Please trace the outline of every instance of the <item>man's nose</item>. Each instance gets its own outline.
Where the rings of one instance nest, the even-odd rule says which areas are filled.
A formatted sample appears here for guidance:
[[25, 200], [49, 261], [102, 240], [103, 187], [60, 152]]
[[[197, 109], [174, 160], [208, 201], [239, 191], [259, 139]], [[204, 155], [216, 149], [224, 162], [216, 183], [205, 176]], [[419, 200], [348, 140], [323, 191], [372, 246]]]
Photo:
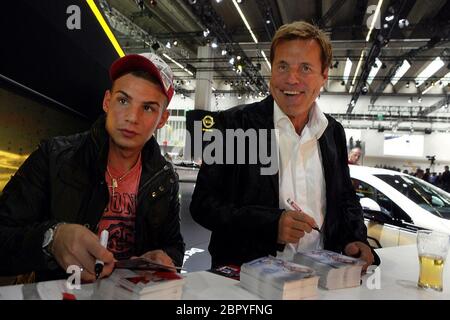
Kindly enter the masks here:
[[301, 77], [299, 72], [293, 68], [287, 72], [287, 77], [286, 79], [289, 84], [295, 84], [299, 82]]
[[128, 110], [127, 114], [126, 115], [126, 121], [133, 123], [136, 123], [138, 120], [140, 116], [140, 108], [134, 105], [132, 105]]

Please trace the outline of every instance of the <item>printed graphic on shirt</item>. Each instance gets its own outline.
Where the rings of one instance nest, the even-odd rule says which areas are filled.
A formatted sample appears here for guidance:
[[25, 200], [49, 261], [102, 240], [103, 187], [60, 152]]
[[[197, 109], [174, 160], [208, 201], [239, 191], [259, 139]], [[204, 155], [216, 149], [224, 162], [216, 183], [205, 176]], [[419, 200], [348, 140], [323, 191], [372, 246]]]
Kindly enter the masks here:
[[107, 229], [109, 233], [108, 249], [112, 252], [117, 260], [128, 259], [132, 256], [132, 249], [135, 241], [134, 236], [136, 198], [136, 194], [121, 193], [115, 192], [114, 197], [111, 197], [109, 205], [105, 209], [105, 211], [99, 226], [99, 230]]
[[140, 158], [136, 165], [127, 173], [115, 172], [113, 168], [109, 168], [105, 174], [105, 179], [108, 186], [110, 196], [108, 204], [99, 223], [98, 233], [100, 234], [105, 228], [109, 233], [108, 248], [114, 255], [115, 259], [119, 260], [128, 259], [135, 255], [134, 251], [135, 241], [135, 225], [137, 205], [137, 194], [142, 168]]

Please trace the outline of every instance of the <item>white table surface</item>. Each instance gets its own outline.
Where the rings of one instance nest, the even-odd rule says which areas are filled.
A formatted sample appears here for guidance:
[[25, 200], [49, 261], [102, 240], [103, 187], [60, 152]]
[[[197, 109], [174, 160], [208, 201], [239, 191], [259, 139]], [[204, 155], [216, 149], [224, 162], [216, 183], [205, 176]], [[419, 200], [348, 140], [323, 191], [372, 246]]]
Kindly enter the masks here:
[[[382, 262], [377, 272], [367, 274], [362, 278], [363, 282], [360, 287], [334, 290], [325, 290], [319, 289], [318, 299], [362, 299], [366, 300], [415, 299], [423, 300], [434, 299], [450, 299], [450, 272], [449, 261], [446, 262], [444, 272], [444, 292], [439, 292], [418, 288], [417, 283], [419, 268], [416, 245], [385, 248], [377, 250]], [[112, 278], [103, 280], [98, 284], [86, 284], [79, 290], [67, 290], [65, 280], [51, 281], [32, 284], [0, 287], [0, 299], [53, 299], [60, 300], [63, 292], [75, 294], [78, 300], [93, 299], [115, 299], [115, 284]], [[182, 299], [199, 300], [256, 300], [260, 298], [241, 287], [238, 281], [230, 279], [205, 271], [182, 274], [187, 278], [183, 290]], [[372, 288], [378, 283], [374, 280], [378, 274], [380, 289]], [[124, 270], [115, 270], [113, 278], [120, 275]]]

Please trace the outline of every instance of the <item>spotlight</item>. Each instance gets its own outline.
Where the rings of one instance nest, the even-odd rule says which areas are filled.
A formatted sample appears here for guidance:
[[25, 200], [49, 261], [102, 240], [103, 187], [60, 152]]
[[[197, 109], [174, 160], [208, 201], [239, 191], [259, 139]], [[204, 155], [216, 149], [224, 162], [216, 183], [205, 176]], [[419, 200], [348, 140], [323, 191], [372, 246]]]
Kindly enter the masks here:
[[173, 41], [173, 46], [177, 46], [178, 45], [178, 41], [176, 40]]
[[365, 95], [368, 93], [368, 89], [367, 85], [364, 85], [361, 90], [362, 94]]
[[406, 88], [409, 88], [410, 85], [409, 80], [406, 84]]
[[268, 11], [266, 13], [266, 24], [270, 24], [271, 22], [270, 15]]
[[209, 29], [205, 29], [203, 32], [203, 36], [206, 38], [209, 34], [210, 33]]
[[160, 47], [159, 43], [158, 42], [154, 42], [151, 46], [151, 48], [155, 51], [157, 51]]
[[384, 37], [380, 34], [378, 34], [377, 36], [377, 40], [381, 45], [383, 43], [384, 39]]
[[189, 3], [192, 5], [196, 4], [197, 0], [189, 0]]
[[418, 103], [421, 103], [422, 102], [422, 98], [420, 96], [418, 99]]
[[165, 44], [166, 48], [170, 48], [169, 49], [171, 48], [171, 44], [170, 41], [167, 41], [166, 46]]
[[233, 65], [235, 61], [235, 58], [233, 57], [232, 56], [229, 60], [229, 64]]
[[227, 50], [223, 49], [221, 52], [221, 55], [224, 56], [228, 53]]
[[413, 98], [412, 100], [411, 96], [408, 100], [408, 103], [412, 103]]
[[217, 40], [218, 39], [214, 38], [211, 44], [211, 47], [215, 49], [218, 47]]
[[409, 26], [409, 21], [406, 19], [400, 19], [398, 23], [400, 29], [401, 29], [405, 28]]

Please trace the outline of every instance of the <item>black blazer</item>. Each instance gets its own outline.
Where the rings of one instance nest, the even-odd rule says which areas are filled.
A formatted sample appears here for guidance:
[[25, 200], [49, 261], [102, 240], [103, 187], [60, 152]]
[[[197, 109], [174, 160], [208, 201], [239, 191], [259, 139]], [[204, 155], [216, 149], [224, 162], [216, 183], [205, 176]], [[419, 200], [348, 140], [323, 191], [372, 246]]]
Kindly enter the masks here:
[[[283, 250], [277, 242], [278, 222], [283, 210], [279, 208], [279, 191], [278, 172], [273, 175], [262, 175], [260, 170], [263, 165], [258, 160], [258, 164], [203, 164], [199, 172], [190, 208], [193, 219], [201, 225], [212, 231], [209, 248], [212, 258], [212, 265], [234, 264], [239, 265], [265, 255], [275, 255], [277, 250]], [[360, 241], [367, 243], [367, 232], [363, 218], [362, 210], [353, 188], [349, 174], [345, 133], [343, 127], [331, 117], [327, 115], [328, 125], [319, 141], [325, 175], [327, 203], [323, 229], [324, 235], [324, 248], [341, 253], [347, 244], [354, 241]], [[238, 106], [218, 114], [216, 121], [218, 130], [242, 128], [244, 131], [251, 128], [258, 129], [274, 129], [273, 118], [273, 97], [269, 96], [261, 102]], [[377, 265], [380, 259], [375, 254]], [[246, 147], [248, 160], [248, 143]], [[224, 148], [224, 155], [228, 151]]]

